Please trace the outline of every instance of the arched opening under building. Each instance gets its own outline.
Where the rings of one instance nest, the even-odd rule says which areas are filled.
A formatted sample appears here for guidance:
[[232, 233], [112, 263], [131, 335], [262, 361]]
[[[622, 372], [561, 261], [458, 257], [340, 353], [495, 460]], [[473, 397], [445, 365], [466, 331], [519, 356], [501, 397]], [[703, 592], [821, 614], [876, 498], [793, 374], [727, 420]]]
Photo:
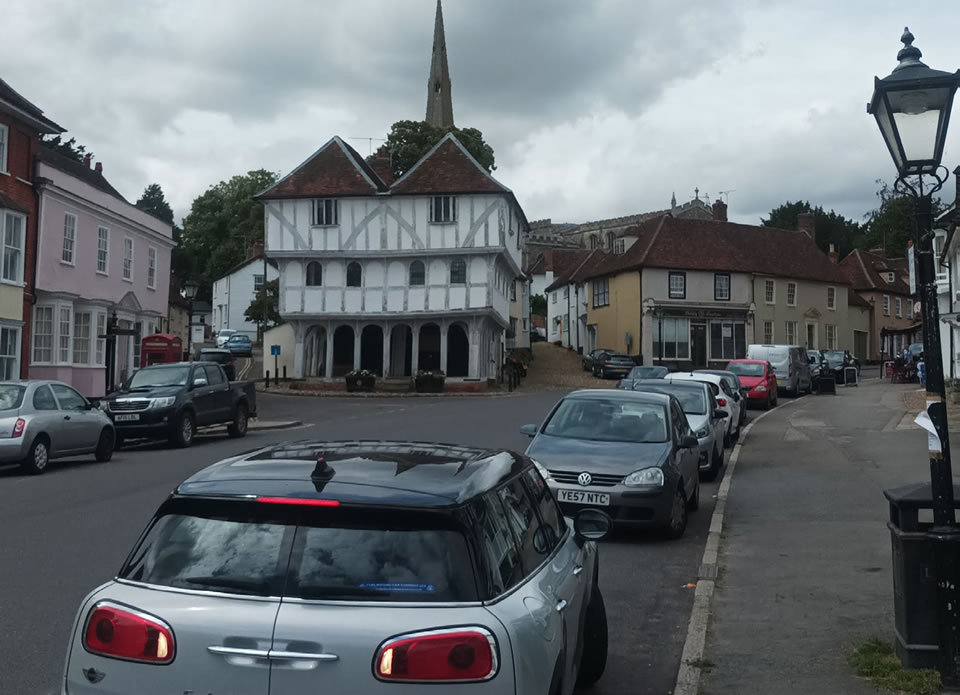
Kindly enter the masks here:
[[438, 325], [430, 323], [420, 327], [419, 343], [418, 366], [419, 370], [434, 371], [439, 371], [441, 367], [441, 332]]
[[447, 375], [453, 377], [465, 377], [469, 375], [469, 359], [470, 347], [466, 329], [462, 324], [454, 323], [448, 328], [447, 347]]
[[353, 329], [349, 326], [344, 325], [337, 328], [334, 333], [333, 340], [333, 363], [332, 376], [342, 376], [353, 369], [354, 365], [354, 344], [355, 338]]
[[413, 332], [409, 325], [401, 324], [393, 327], [390, 336], [390, 375], [398, 377], [405, 376], [412, 376], [412, 346]]
[[324, 372], [326, 363], [327, 337], [325, 326], [314, 326], [308, 329], [304, 341], [304, 377], [318, 377], [325, 376]]
[[361, 335], [361, 354], [360, 365], [361, 369], [369, 370], [382, 377], [383, 371], [383, 329], [378, 325], [369, 325], [363, 328]]

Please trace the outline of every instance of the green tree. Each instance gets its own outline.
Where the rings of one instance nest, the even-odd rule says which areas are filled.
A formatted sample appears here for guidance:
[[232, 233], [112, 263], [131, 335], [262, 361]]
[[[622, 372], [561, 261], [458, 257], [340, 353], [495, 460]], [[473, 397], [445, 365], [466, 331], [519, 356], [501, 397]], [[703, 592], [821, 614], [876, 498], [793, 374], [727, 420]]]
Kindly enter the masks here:
[[143, 193], [135, 204], [137, 208], [152, 215], [157, 218], [167, 223], [172, 225], [174, 221], [174, 214], [172, 208], [166, 200], [161, 187], [158, 183], [152, 183], [145, 188]]
[[547, 307], [547, 300], [545, 296], [541, 294], [536, 294], [531, 296], [531, 314], [546, 317], [548, 312]]
[[261, 325], [263, 321], [265, 309], [267, 318], [268, 328], [280, 324], [282, 319], [279, 313], [279, 278], [263, 284], [245, 311], [245, 320]]
[[496, 169], [494, 150], [485, 142], [481, 131], [474, 128], [454, 128], [444, 129], [435, 127], [423, 121], [402, 120], [395, 122], [392, 126], [385, 145], [391, 153], [393, 172], [396, 177], [400, 177], [407, 171], [448, 133], [453, 133], [470, 153], [488, 172]]
[[85, 146], [81, 144], [77, 144], [76, 140], [73, 136], [68, 140], [64, 140], [62, 136], [59, 134], [54, 136], [47, 135], [42, 137], [41, 144], [45, 147], [60, 154], [71, 158], [77, 161], [82, 161], [85, 155], [93, 156], [93, 152], [88, 152]]
[[840, 258], [845, 256], [858, 246], [863, 234], [861, 226], [854, 221], [848, 219], [832, 210], [827, 212], [820, 206], [814, 207], [807, 201], [788, 202], [770, 211], [769, 217], [760, 220], [763, 226], [794, 230], [797, 226], [798, 215], [802, 213], [814, 213], [814, 234], [817, 245], [823, 252], [828, 252], [832, 243]]
[[182, 246], [192, 258], [194, 265], [192, 277], [207, 286], [245, 258], [246, 251], [256, 242], [262, 243], [264, 238], [264, 214], [262, 205], [252, 197], [277, 181], [277, 174], [261, 169], [236, 176], [212, 186], [193, 201], [190, 211], [183, 221]]
[[[879, 188], [876, 194], [880, 206], [865, 215], [863, 249], [882, 248], [887, 256], [892, 258], [906, 256], [908, 243], [915, 239], [915, 212], [913, 198], [899, 194], [883, 181], [878, 179]], [[934, 197], [932, 204], [934, 216], [944, 208], [941, 201]]]

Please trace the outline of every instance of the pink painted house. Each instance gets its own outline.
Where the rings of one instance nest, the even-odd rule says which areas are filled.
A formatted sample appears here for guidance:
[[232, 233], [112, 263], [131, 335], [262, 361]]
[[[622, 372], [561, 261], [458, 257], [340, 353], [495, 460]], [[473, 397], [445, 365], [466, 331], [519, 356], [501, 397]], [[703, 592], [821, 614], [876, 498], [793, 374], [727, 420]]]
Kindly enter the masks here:
[[[87, 396], [105, 395], [105, 341], [101, 338], [109, 315], [116, 313], [121, 328], [138, 328], [143, 336], [155, 333], [167, 316], [171, 253], [173, 247], [172, 226], [137, 209], [117, 192], [104, 177], [100, 163], [91, 169], [89, 158], [80, 163], [41, 147], [37, 157], [35, 182], [39, 192], [39, 222], [35, 304], [33, 314], [29, 378], [60, 379]], [[116, 376], [119, 381], [139, 367], [140, 343], [133, 337], [117, 338]]]

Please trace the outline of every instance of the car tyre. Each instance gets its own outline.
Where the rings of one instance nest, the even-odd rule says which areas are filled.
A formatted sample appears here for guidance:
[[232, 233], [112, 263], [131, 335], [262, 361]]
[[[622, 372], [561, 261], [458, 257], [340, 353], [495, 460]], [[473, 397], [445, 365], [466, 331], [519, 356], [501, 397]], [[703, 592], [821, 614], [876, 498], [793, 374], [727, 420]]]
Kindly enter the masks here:
[[121, 449], [125, 446], [126, 442], [125, 438], [121, 435], [115, 433], [114, 446], [114, 450], [116, 451]]
[[602, 676], [605, 670], [608, 652], [608, 631], [606, 611], [602, 595], [598, 587], [594, 585], [590, 602], [587, 608], [582, 638], [584, 640], [577, 678], [577, 683], [582, 686], [588, 686], [597, 682]]
[[233, 420], [228, 426], [228, 433], [231, 438], [240, 438], [246, 435], [248, 428], [248, 410], [245, 404], [241, 403], [236, 406]]
[[191, 446], [195, 437], [196, 429], [193, 416], [188, 412], [184, 412], [177, 418], [175, 427], [171, 436], [171, 441], [177, 448], [185, 448]]
[[22, 469], [31, 474], [36, 475], [44, 473], [48, 467], [49, 463], [49, 442], [43, 434], [35, 438], [26, 457], [21, 463]]
[[115, 436], [113, 430], [106, 426], [102, 431], [99, 438], [97, 447], [94, 452], [95, 460], [102, 463], [110, 461], [116, 447], [115, 440]]
[[681, 482], [675, 491], [671, 505], [670, 516], [663, 530], [664, 535], [670, 539], [680, 539], [684, 534], [688, 520], [688, 506], [682, 483]]
[[706, 481], [713, 481], [716, 479], [723, 464], [723, 453], [716, 446], [711, 455], [711, 464], [708, 470], [704, 472], [703, 476]]
[[725, 450], [731, 447], [731, 434], [728, 429], [723, 436], [723, 446]]
[[773, 394], [769, 394], [764, 404], [764, 410], [769, 411], [773, 406], [775, 402], [775, 398]]
[[[695, 511], [699, 509], [700, 501], [700, 480], [698, 475], [696, 481], [694, 494], [688, 502], [688, 509], [691, 511]], [[716, 475], [714, 472], [714, 478]]]

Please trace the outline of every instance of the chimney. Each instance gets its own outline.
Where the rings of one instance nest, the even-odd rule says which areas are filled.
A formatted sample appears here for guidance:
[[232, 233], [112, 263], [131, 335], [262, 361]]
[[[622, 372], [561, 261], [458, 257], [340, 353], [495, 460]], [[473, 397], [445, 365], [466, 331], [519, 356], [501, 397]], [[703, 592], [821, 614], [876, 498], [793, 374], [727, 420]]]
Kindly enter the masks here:
[[394, 175], [392, 169], [392, 152], [383, 144], [376, 152], [373, 158], [369, 163], [371, 167], [380, 179], [389, 187], [394, 181]]
[[89, 169], [90, 167], [91, 159], [91, 155], [87, 154], [83, 156], [83, 163], [85, 167]]
[[263, 253], [264, 249], [264, 246], [262, 242], [255, 242], [248, 247], [245, 260], [249, 260], [255, 258]]
[[803, 213], [799, 213], [797, 219], [797, 231], [805, 233], [810, 239], [815, 240], [815, 217], [813, 213], [807, 212]]
[[102, 171], [103, 169], [102, 164], [101, 162], [97, 162], [96, 164], [95, 162], [95, 172], [102, 175]]
[[721, 199], [717, 199], [712, 206], [714, 221], [721, 222], [727, 222], [727, 205]]
[[835, 245], [831, 243], [829, 246], [829, 257], [832, 263], [836, 264], [838, 261], [838, 256], [835, 247]]

